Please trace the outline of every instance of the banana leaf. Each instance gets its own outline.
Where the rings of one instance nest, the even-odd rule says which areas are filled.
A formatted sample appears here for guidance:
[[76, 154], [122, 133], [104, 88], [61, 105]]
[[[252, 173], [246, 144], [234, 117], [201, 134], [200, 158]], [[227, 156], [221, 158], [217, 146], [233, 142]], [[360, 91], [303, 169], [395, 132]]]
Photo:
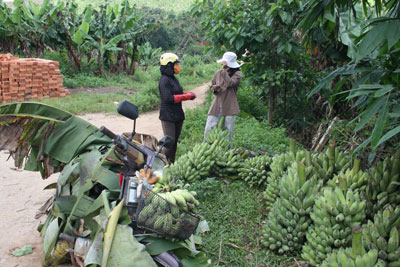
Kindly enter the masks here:
[[40, 171], [43, 178], [47, 178], [53, 173], [61, 171], [64, 166], [74, 158], [91, 147], [111, 144], [111, 140], [103, 134], [93, 125], [67, 112], [41, 103], [25, 102], [21, 103], [6, 104], [0, 106], [0, 150], [9, 150], [14, 159], [15, 166], [21, 168], [24, 160], [26, 160], [25, 169], [33, 171]]
[[102, 262], [101, 266], [107, 266], [107, 263], [110, 258], [110, 254], [112, 246], [118, 221], [123, 205], [124, 200], [122, 199], [120, 202], [111, 212], [107, 223], [106, 230], [104, 234], [104, 244], [103, 249]]
[[[77, 199], [77, 197], [75, 196], [64, 196], [56, 198], [56, 203], [54, 204], [58, 206], [60, 212], [66, 214], [70, 214]], [[81, 200], [79, 204], [79, 205], [75, 211], [74, 216], [79, 217], [77, 218], [82, 218], [86, 216], [90, 213], [94, 200], [88, 196], [84, 195]]]
[[58, 235], [60, 231], [60, 226], [58, 222], [58, 218], [57, 217], [51, 222], [50, 222], [44, 234], [43, 254], [42, 261], [42, 265], [45, 266], [45, 262], [47, 258], [48, 258], [56, 243], [58, 238]]
[[138, 242], [134, 237], [132, 228], [126, 225], [117, 225], [115, 232], [114, 240], [111, 249], [107, 266], [135, 267], [156, 267], [157, 265], [146, 250], [146, 246]]

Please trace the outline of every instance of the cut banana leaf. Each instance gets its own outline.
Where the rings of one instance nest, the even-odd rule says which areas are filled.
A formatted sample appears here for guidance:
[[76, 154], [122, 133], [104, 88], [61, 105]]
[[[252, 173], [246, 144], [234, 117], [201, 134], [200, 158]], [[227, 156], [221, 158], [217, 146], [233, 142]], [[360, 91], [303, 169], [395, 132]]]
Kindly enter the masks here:
[[101, 232], [97, 234], [91, 247], [90, 248], [88, 253], [85, 258], [85, 266], [95, 265], [100, 266], [101, 266], [102, 261], [103, 247], [103, 232]]
[[126, 225], [117, 225], [115, 232], [115, 235], [112, 247], [111, 249], [107, 266], [134, 267], [156, 267], [157, 265], [153, 260], [147, 251], [145, 246], [137, 241], [134, 237], [132, 228]]
[[[57, 197], [55, 205], [59, 206], [58, 207], [60, 212], [66, 214], [70, 214], [77, 200], [77, 196], [65, 196], [61, 197]], [[84, 195], [83, 195], [78, 206], [77, 207], [74, 213], [74, 217], [82, 218], [88, 215], [92, 208], [91, 208], [94, 202], [94, 200], [88, 196]]]
[[102, 262], [101, 266], [107, 267], [107, 262], [108, 262], [114, 237], [115, 231], [118, 221], [123, 205], [124, 200], [122, 199], [118, 205], [111, 211], [104, 236], [104, 246], [103, 251]]
[[42, 265], [45, 266], [45, 261], [49, 256], [55, 245], [57, 241], [60, 229], [60, 226], [58, 222], [58, 218], [54, 218], [54, 220], [50, 222], [44, 234], [43, 253], [42, 261]]
[[157, 255], [167, 251], [170, 251], [178, 248], [182, 248], [182, 244], [179, 242], [175, 242], [158, 237], [149, 237], [143, 240], [148, 243], [146, 247], [147, 252], [151, 255]]
[[40, 171], [43, 178], [47, 178], [53, 173], [60, 171], [64, 166], [68, 162], [91, 146], [110, 145], [111, 141], [108, 137], [104, 135], [93, 125], [67, 112], [44, 104], [28, 102], [29, 103], [7, 104], [0, 106], [0, 150], [9, 150], [15, 161], [15, 167], [22, 167], [23, 159], [28, 159], [26, 166], [26, 170]]

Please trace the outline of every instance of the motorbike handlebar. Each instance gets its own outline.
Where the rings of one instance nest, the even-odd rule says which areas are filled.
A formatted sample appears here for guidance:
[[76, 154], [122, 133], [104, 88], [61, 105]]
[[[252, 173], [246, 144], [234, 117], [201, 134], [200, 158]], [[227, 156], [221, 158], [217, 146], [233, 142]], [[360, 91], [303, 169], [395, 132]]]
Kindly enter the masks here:
[[114, 140], [117, 138], [117, 135], [115, 134], [111, 131], [105, 127], [103, 126], [101, 126], [99, 130], [101, 130], [99, 131], [105, 134], [105, 135]]
[[137, 149], [136, 145], [131, 142], [123, 137], [115, 134], [104, 126], [101, 126], [99, 130], [107, 136], [113, 140], [113, 141], [117, 146], [117, 148], [127, 156], [138, 164], [142, 164], [145, 163], [145, 159], [143, 153], [139, 150]]

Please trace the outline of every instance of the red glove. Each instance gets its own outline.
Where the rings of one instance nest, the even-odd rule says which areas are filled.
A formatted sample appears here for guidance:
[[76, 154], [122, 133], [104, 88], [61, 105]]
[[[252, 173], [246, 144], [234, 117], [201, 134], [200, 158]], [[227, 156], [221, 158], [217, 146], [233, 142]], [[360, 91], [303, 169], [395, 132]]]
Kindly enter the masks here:
[[175, 103], [179, 103], [186, 100], [192, 100], [196, 98], [196, 95], [194, 93], [190, 92], [185, 92], [184, 94], [174, 95], [174, 101]]
[[189, 92], [185, 93], [188, 94], [192, 97], [188, 100], [193, 100], [197, 97], [196, 96], [193, 92]]

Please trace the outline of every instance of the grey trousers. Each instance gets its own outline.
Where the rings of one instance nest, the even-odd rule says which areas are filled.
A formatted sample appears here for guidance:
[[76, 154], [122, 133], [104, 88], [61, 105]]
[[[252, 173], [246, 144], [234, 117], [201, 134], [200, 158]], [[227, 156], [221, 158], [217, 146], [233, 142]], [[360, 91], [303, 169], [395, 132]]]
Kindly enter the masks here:
[[[207, 134], [213, 128], [218, 125], [219, 122], [222, 117], [222, 110], [220, 110], [220, 114], [217, 116], [212, 115], [208, 115], [204, 133], [203, 141], [205, 142]], [[223, 129], [229, 130], [228, 131], [230, 135], [230, 142], [232, 141], [234, 126], [236, 115], [231, 115], [233, 116], [225, 116], [225, 120], [224, 122]]]

